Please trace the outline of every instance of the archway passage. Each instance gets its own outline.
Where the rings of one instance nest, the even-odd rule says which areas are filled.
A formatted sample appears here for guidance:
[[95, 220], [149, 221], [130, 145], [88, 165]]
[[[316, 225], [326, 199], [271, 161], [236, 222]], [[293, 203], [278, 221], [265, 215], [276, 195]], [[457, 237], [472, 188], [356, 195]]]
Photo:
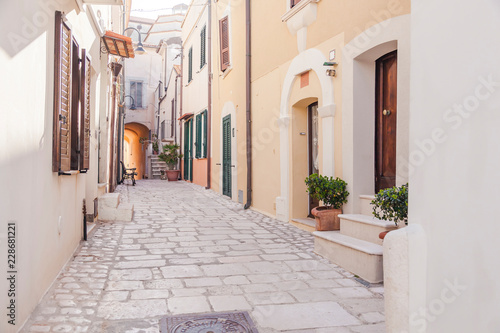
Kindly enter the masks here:
[[144, 125], [137, 123], [129, 123], [125, 125], [124, 136], [125, 145], [127, 148], [125, 153], [127, 154], [124, 158], [125, 168], [136, 168], [137, 175], [135, 179], [143, 179], [146, 172], [146, 145], [143, 145], [140, 141], [141, 138], [148, 138], [149, 134], [149, 129]]

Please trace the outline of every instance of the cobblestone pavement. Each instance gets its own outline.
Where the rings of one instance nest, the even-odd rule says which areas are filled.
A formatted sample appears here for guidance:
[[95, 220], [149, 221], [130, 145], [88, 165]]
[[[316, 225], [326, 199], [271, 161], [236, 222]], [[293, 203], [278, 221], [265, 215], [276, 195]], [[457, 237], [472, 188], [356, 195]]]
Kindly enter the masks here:
[[121, 332], [159, 332], [159, 319], [164, 315], [240, 310], [249, 312], [261, 333], [290, 332], [384, 332], [383, 287], [379, 286], [368, 288], [356, 281], [351, 274], [313, 253], [313, 238], [311, 234], [253, 211], [245, 211], [240, 204], [198, 186], [181, 182], [173, 183], [157, 180], [142, 180], [135, 187], [122, 185], [116, 190], [122, 194], [121, 200], [132, 202], [135, 206], [133, 222], [102, 222], [93, 236], [77, 251], [33, 313], [22, 332]]

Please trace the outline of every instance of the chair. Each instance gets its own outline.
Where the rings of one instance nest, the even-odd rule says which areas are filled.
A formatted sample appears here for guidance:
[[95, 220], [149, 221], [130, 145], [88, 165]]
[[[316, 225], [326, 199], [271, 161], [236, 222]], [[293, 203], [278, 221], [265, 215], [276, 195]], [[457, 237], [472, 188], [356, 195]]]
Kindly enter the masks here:
[[125, 179], [129, 179], [132, 181], [132, 185], [135, 186], [136, 182], [135, 180], [135, 176], [138, 175], [136, 171], [135, 173], [136, 168], [125, 168], [123, 161], [120, 161], [120, 162], [122, 169], [122, 176], [121, 183], [123, 183]]

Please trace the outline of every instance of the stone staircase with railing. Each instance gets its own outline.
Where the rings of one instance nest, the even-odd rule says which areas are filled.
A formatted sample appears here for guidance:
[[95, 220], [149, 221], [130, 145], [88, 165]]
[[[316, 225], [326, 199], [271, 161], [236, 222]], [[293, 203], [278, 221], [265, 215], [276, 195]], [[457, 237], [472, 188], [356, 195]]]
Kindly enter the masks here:
[[158, 155], [151, 155], [151, 163], [152, 179], [160, 179], [161, 175], [161, 171], [166, 169], [166, 163], [162, 161], [158, 158]]
[[340, 214], [340, 231], [313, 231], [315, 248], [315, 252], [363, 279], [371, 283], [378, 283], [383, 281], [383, 252], [382, 241], [379, 237], [379, 234], [384, 231], [393, 230], [397, 228], [394, 223], [380, 220], [373, 217], [371, 202], [375, 196], [363, 195], [358, 199], [361, 200], [361, 214]]

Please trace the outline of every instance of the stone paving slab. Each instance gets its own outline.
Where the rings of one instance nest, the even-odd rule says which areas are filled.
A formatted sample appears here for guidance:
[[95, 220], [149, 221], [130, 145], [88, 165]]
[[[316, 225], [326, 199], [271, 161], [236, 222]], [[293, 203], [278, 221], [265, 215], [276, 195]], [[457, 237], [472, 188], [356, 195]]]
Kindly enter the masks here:
[[383, 286], [378, 285], [368, 288], [355, 280], [352, 274], [313, 253], [313, 236], [309, 233], [251, 210], [243, 210], [242, 206], [214, 192], [192, 184], [157, 180], [141, 180], [135, 187], [122, 185], [116, 191], [121, 194], [121, 202], [134, 203], [135, 211], [132, 221], [99, 222], [96, 232], [79, 250], [63, 270], [21, 331], [30, 332], [150, 333], [159, 331], [159, 320], [166, 315], [228, 311], [249, 311], [260, 333], [292, 332], [303, 333], [385, 332], [383, 304]]

